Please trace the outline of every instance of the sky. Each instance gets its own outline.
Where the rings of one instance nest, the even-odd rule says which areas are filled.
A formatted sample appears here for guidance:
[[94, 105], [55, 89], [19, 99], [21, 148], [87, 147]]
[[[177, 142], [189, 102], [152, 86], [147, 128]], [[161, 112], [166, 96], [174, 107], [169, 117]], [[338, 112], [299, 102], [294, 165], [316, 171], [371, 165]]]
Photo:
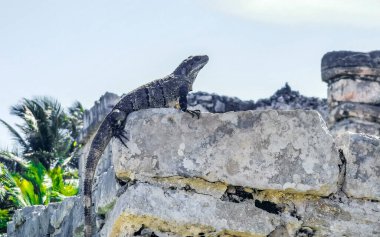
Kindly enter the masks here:
[[[199, 74], [194, 86], [194, 91], [203, 91], [253, 100], [268, 97], [287, 82], [292, 88], [307, 96], [326, 97], [328, 87], [320, 79], [320, 61], [325, 52], [341, 50], [368, 51], [380, 49], [380, 1], [376, 0], [189, 0], [118, 0], [110, 1], [90, 0], [40, 1], [15, 0], [0, 2], [0, 118], [12, 124], [20, 121], [9, 114], [10, 106], [17, 104], [21, 99], [36, 96], [51, 96], [59, 100], [66, 108], [78, 99], [87, 108], [91, 107], [97, 99], [107, 91], [122, 95], [143, 84], [170, 74], [182, 60], [191, 55], [208, 54], [210, 61]], [[8, 130], [0, 126], [0, 148], [11, 148], [12, 142]]]

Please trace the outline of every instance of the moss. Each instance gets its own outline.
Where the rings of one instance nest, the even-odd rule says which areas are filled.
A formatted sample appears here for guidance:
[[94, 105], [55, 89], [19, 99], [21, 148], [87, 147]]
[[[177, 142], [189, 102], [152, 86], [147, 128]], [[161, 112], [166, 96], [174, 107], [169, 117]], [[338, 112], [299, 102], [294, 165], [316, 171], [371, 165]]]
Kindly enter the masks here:
[[[147, 177], [145, 178], [147, 182], [154, 181], [153, 183], [158, 183], [179, 188], [188, 186], [192, 189], [196, 190], [199, 193], [218, 193], [223, 194], [227, 188], [227, 184], [220, 182], [210, 182], [204, 179], [196, 177], [190, 177], [188, 178], [180, 176], [171, 176], [169, 177]], [[121, 173], [118, 173], [117, 176], [120, 179], [127, 181], [135, 179], [135, 174], [131, 172], [125, 172]]]
[[321, 197], [313, 194], [308, 194], [287, 192], [290, 190], [285, 191], [269, 190], [263, 190], [261, 191], [257, 191], [255, 194], [255, 198], [262, 200], [267, 200], [276, 203], [285, 203], [289, 201], [298, 201], [300, 202], [310, 200], [316, 201], [320, 199], [321, 199]]
[[173, 221], [167, 221], [163, 220], [150, 216], [145, 215], [139, 216], [138, 215], [123, 213], [115, 222], [113, 228], [110, 235], [112, 237], [116, 237], [128, 235], [132, 235], [136, 232], [143, 226], [155, 232], [168, 233], [174, 234], [182, 237], [191, 236], [198, 236], [203, 232], [203, 236], [212, 237], [262, 237], [265, 235], [258, 235], [251, 233], [228, 230], [216, 231], [214, 227], [198, 224], [183, 224]]
[[220, 182], [210, 182], [201, 178], [196, 177], [188, 178], [183, 177], [179, 176], [174, 176], [170, 177], [156, 177], [153, 179], [159, 182], [175, 186], [181, 186], [183, 187], [188, 185], [191, 188], [196, 190], [199, 191], [205, 190], [212, 191], [220, 193], [224, 193], [226, 191], [227, 187], [228, 186], [224, 183]]

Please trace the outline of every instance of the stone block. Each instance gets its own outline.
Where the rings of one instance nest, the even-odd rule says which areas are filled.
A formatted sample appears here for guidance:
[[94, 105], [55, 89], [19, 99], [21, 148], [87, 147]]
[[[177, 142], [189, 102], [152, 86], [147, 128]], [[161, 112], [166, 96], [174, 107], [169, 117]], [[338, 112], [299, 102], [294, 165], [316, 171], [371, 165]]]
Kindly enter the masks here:
[[[40, 217], [42, 213], [43, 214], [47, 212], [46, 206], [39, 205], [37, 206], [32, 206], [26, 207], [22, 209], [16, 210], [13, 217], [11, 222], [8, 222], [7, 233], [8, 237], [29, 236], [38, 236], [42, 233], [44, 234], [48, 234], [48, 228], [50, 223], [42, 222]], [[42, 218], [46, 220], [46, 217]]]
[[117, 182], [114, 169], [112, 165], [106, 172], [102, 173], [97, 176], [95, 184], [94, 183], [93, 199], [95, 206], [95, 211], [100, 214], [104, 214], [108, 212], [108, 211], [114, 204], [117, 198], [117, 192], [120, 187], [121, 187], [119, 183]]
[[344, 201], [336, 199], [320, 199], [317, 200], [295, 203], [297, 214], [302, 221], [302, 227], [300, 228], [298, 233], [309, 233], [309, 235], [295, 235], [298, 236], [330, 236], [334, 237], [349, 236], [361, 237], [376, 236], [380, 236], [380, 203], [361, 200], [349, 199], [344, 200]]
[[256, 111], [234, 112], [219, 114], [202, 113], [200, 119], [193, 118], [188, 114], [172, 109], [151, 109], [134, 112], [127, 118], [126, 131], [129, 135], [128, 148], [123, 147], [117, 139], [112, 140], [114, 165], [117, 176], [122, 179], [134, 179], [175, 177], [180, 176], [188, 178], [199, 178], [209, 182], [220, 182], [236, 186], [242, 186], [260, 189], [269, 189], [293, 192], [310, 193], [323, 196], [327, 196], [337, 190], [340, 159], [332, 137], [329, 133], [323, 120], [316, 111]]
[[336, 52], [330, 52], [324, 55], [322, 59], [322, 63], [321, 67], [322, 71], [322, 80], [329, 83], [340, 78], [347, 78], [358, 79], [363, 78], [367, 80], [378, 81], [380, 82], [380, 51], [374, 51], [367, 53], [358, 52], [342, 51], [338, 51]]
[[[83, 209], [78, 197], [65, 198], [61, 203], [52, 203], [46, 206], [30, 206], [16, 211], [11, 222], [8, 223], [8, 228], [7, 232], [9, 237], [30, 236], [52, 236], [56, 237], [75, 236], [82, 236], [83, 222], [77, 221], [74, 222], [75, 218], [73, 214], [74, 210], [82, 210], [82, 212], [75, 214], [78, 215], [83, 216]], [[75, 229], [76, 230], [81, 233], [78, 235], [73, 234]]]
[[380, 138], [371, 136], [365, 134], [345, 133], [338, 137], [337, 140], [338, 145], [343, 151], [346, 161], [346, 173], [343, 191], [348, 195], [355, 198], [363, 198], [380, 201]]
[[339, 136], [341, 134], [348, 132], [358, 133], [362, 133], [371, 135], [376, 136], [380, 136], [380, 125], [379, 123], [363, 121], [363, 120], [352, 118], [347, 118], [349, 119], [344, 119], [334, 123], [330, 128], [331, 133], [335, 136]]
[[346, 102], [343, 102], [337, 106], [332, 109], [330, 113], [330, 121], [335, 122], [342, 120], [346, 118], [355, 118], [367, 121], [372, 122], [380, 123], [380, 106], [363, 104]]
[[[241, 203], [226, 202], [212, 196], [179, 190], [165, 189], [147, 184], [139, 183], [126, 190], [117, 201], [113, 209], [109, 214], [104, 226], [100, 233], [100, 236], [135, 236], [138, 231], [143, 227], [148, 228], [156, 233], [163, 232], [169, 236], [202, 236], [202, 234], [208, 236], [266, 236], [272, 232], [275, 228], [281, 224], [281, 216], [266, 211], [256, 207], [253, 201], [248, 201]], [[289, 222], [299, 223], [296, 218], [291, 218]]]
[[330, 104], [336, 102], [351, 102], [371, 104], [380, 104], [380, 82], [368, 81], [362, 80], [342, 79], [333, 83], [329, 84], [328, 89], [328, 101]]

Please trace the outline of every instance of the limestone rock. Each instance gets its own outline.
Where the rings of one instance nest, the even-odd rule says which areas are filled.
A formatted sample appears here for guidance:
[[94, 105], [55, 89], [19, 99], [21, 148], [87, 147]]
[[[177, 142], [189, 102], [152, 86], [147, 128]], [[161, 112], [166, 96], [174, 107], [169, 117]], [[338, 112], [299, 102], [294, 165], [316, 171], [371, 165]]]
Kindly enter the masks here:
[[343, 151], [346, 161], [346, 175], [343, 190], [348, 195], [355, 198], [363, 198], [375, 200], [380, 200], [380, 138], [362, 134], [346, 133], [338, 137], [339, 146]]
[[338, 136], [346, 132], [362, 133], [376, 136], [380, 137], [380, 125], [379, 123], [363, 121], [363, 120], [352, 118], [347, 118], [349, 119], [344, 119], [334, 123], [331, 127], [330, 129], [331, 133], [335, 136]]
[[[280, 224], [281, 216], [272, 214], [256, 207], [253, 202], [235, 203], [229, 202], [225, 202], [211, 196], [194, 193], [178, 190], [168, 190], [142, 183], [131, 187], [118, 199], [105, 224], [99, 236], [133, 236], [143, 226], [155, 231], [159, 231], [176, 236], [198, 236], [202, 233], [208, 236], [219, 236], [225, 234], [240, 236], [266, 236], [276, 228]], [[296, 223], [298, 219], [294, 218], [291, 220]]]
[[205, 111], [216, 113], [222, 113], [230, 111], [243, 111], [247, 110], [254, 109], [255, 105], [254, 106], [254, 101], [244, 101], [239, 99], [235, 97], [222, 96], [205, 92], [196, 92], [188, 94], [188, 100], [188, 105], [193, 109], [201, 109], [201, 111]]
[[302, 226], [307, 227], [312, 231], [312, 235], [299, 235], [302, 236], [331, 236], [335, 237], [346, 236], [364, 237], [371, 236], [380, 236], [380, 205], [379, 203], [360, 200], [346, 200], [343, 202], [339, 200], [320, 199], [317, 201], [308, 201], [295, 204], [297, 211], [297, 215], [299, 215], [303, 223]]
[[327, 100], [314, 97], [308, 97], [304, 96], [297, 91], [292, 90], [286, 82], [285, 86], [276, 91], [272, 96], [266, 99], [262, 99], [258, 100], [255, 104], [255, 110], [267, 110], [271, 109], [278, 110], [293, 110], [297, 109], [310, 110], [315, 110], [319, 112], [324, 119], [327, 119], [328, 111]]
[[[103, 173], [108, 172], [111, 167], [113, 166], [112, 161], [112, 151], [111, 146], [107, 146], [101, 157], [97, 166], [96, 169], [94, 177], [94, 182], [98, 181], [97, 180], [97, 177], [101, 176]], [[82, 153], [79, 160], [79, 167], [78, 172], [79, 170], [80, 184], [80, 190], [83, 190], [83, 186], [85, 170], [85, 163], [91, 146], [91, 142], [93, 138], [94, 134], [93, 135], [85, 146], [83, 146], [81, 153]]]
[[[39, 236], [40, 232], [48, 234], [49, 223], [45, 221], [48, 220], [48, 217], [44, 215], [42, 219], [41, 217], [40, 219], [41, 213], [46, 213], [47, 211], [46, 207], [41, 205], [37, 206], [33, 206], [22, 208], [24, 209], [16, 210], [11, 222], [8, 222], [7, 229], [7, 233], [8, 237], [26, 236], [30, 235], [31, 236]], [[41, 222], [41, 218], [43, 221]]]
[[52, 236], [56, 237], [75, 236], [82, 236], [83, 223], [82, 216], [83, 209], [81, 206], [80, 198], [76, 197], [66, 198], [62, 203], [52, 203], [47, 206], [32, 206], [16, 211], [11, 222], [8, 223], [7, 233], [8, 237], [31, 236]]
[[330, 121], [339, 121], [346, 118], [355, 118], [367, 121], [372, 122], [380, 123], [380, 106], [377, 106], [364, 104], [345, 102], [341, 104], [332, 109], [330, 113]]
[[191, 109], [199, 109], [203, 112], [222, 113], [233, 111], [262, 110], [274, 109], [279, 110], [289, 110], [293, 109], [316, 110], [321, 114], [324, 119], [326, 119], [328, 114], [327, 100], [314, 97], [308, 97], [304, 96], [297, 91], [292, 90], [286, 82], [285, 86], [276, 91], [273, 95], [268, 98], [258, 100], [257, 102], [250, 100], [245, 101], [237, 98], [236, 97], [222, 96], [205, 92], [196, 92], [188, 94], [188, 104]]
[[359, 79], [359, 78], [376, 81], [380, 81], [380, 51], [374, 51], [367, 53], [358, 52], [342, 51], [335, 52], [330, 52], [324, 55], [322, 59], [322, 63], [321, 67], [322, 71], [322, 81], [329, 82], [341, 78], [346, 78]]
[[95, 205], [95, 209], [96, 213], [103, 214], [107, 213], [109, 209], [113, 206], [117, 198], [117, 193], [120, 187], [121, 187], [117, 181], [115, 177], [115, 174], [113, 166], [110, 166], [108, 170], [105, 172], [98, 175], [94, 186], [93, 197]]
[[87, 140], [97, 129], [101, 122], [104, 118], [111, 110], [115, 104], [119, 101], [120, 97], [117, 95], [113, 93], [106, 92], [103, 96], [101, 96], [99, 100], [95, 102], [95, 105], [90, 109], [85, 111], [84, 115], [83, 124], [83, 128], [81, 133], [79, 137], [79, 141], [83, 143], [87, 142]]
[[328, 103], [339, 102], [353, 102], [371, 104], [380, 104], [380, 82], [377, 82], [361, 80], [343, 79], [345, 80], [340, 80], [329, 85], [328, 90]]
[[263, 189], [283, 190], [289, 192], [303, 192], [326, 196], [337, 190], [339, 156], [332, 138], [319, 114], [314, 111], [249, 111], [232, 113], [216, 114], [203, 113], [199, 120], [187, 114], [170, 109], [151, 109], [132, 113], [127, 120], [126, 130], [129, 135], [128, 149], [122, 146], [117, 139], [113, 140], [113, 157], [116, 175], [122, 179], [164, 178], [178, 176], [189, 178], [200, 178], [210, 182], [222, 182], [232, 185]]

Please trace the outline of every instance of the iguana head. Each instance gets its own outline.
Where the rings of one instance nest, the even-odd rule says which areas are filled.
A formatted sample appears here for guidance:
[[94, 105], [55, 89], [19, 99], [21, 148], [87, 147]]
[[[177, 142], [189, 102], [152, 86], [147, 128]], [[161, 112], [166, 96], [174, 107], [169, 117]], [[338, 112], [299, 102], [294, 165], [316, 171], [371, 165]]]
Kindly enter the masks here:
[[192, 84], [197, 76], [198, 72], [206, 65], [209, 59], [207, 55], [200, 55], [198, 56], [191, 56], [186, 59], [177, 67], [173, 73], [174, 76], [177, 76], [186, 77], [190, 82]]

